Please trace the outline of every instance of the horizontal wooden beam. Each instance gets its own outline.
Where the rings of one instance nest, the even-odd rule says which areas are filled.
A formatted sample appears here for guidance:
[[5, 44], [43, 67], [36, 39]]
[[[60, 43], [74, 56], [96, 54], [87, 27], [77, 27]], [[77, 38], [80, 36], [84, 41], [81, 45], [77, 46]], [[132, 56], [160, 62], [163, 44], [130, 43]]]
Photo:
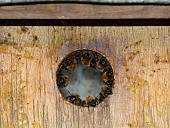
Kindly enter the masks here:
[[11, 19], [25, 19], [30, 18], [43, 19], [41, 18], [50, 19], [72, 19], [77, 18], [81, 19], [86, 18], [91, 18], [89, 19], [96, 18], [98, 19], [103, 18], [111, 18], [115, 19], [134, 18], [170, 18], [170, 7], [168, 6], [164, 6], [144, 5], [138, 5], [122, 6], [124, 5], [118, 6], [101, 5], [81, 4], [34, 4], [32, 5], [25, 5], [5, 6], [1, 6], [0, 9], [0, 18]]
[[110, 3], [108, 4], [117, 3], [159, 3], [163, 4], [166, 3], [170, 3], [170, 1], [168, 0], [1, 0], [0, 3], [1, 4], [6, 3], [10, 4], [11, 3], [23, 3], [38, 2], [85, 2], [100, 3]]

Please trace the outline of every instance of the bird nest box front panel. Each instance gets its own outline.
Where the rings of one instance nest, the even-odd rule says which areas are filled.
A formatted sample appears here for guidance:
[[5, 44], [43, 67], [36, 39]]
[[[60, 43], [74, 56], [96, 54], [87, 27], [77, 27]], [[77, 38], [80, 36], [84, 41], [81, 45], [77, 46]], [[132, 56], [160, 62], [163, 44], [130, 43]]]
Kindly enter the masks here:
[[139, 127], [144, 128], [168, 128], [170, 115], [170, 61], [170, 27], [144, 26], [138, 27], [53, 27], [19, 26], [9, 27], [0, 27], [0, 127], [4, 128], [93, 128], [135, 128]]

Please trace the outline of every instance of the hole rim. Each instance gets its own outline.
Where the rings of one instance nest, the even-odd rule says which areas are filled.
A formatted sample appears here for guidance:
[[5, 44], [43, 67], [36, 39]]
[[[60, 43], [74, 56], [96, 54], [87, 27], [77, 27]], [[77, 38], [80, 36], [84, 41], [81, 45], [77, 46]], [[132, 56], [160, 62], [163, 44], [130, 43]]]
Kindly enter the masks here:
[[[114, 71], [112, 65], [109, 60], [105, 55], [98, 51], [90, 49], [78, 49], [73, 51], [66, 53], [68, 54], [63, 55], [65, 56], [60, 59], [62, 59], [59, 63], [57, 67], [56, 74], [56, 84], [59, 92], [63, 100], [64, 99], [66, 102], [67, 103], [71, 105], [74, 105], [80, 107], [89, 107], [87, 108], [92, 107], [96, 107], [101, 103], [107, 99], [105, 98], [109, 98], [110, 97], [108, 96], [113, 94], [113, 90], [115, 82], [115, 78], [114, 78], [115, 76]], [[104, 58], [105, 62], [106, 62], [108, 67], [109, 67], [109, 71], [113, 72], [112, 73], [112, 80], [108, 82], [110, 83], [108, 84], [107, 84], [103, 81], [105, 84], [102, 87], [106, 85], [107, 86], [109, 87], [109, 92], [110, 90], [109, 94], [105, 94], [107, 95], [100, 101], [94, 105], [89, 105], [91, 104], [85, 105], [78, 105], [71, 102], [67, 100], [67, 98], [66, 96], [65, 98], [60, 90], [60, 86], [59, 88], [57, 81], [59, 76], [60, 77], [61, 77], [60, 74], [62, 67], [63, 69], [63, 64], [67, 58], [71, 56], [72, 54], [74, 57], [71, 58], [74, 58], [75, 56], [77, 54], [75, 54], [76, 52], [79, 56], [79, 52], [80, 54], [81, 58], [83, 54], [82, 53], [84, 52], [93, 52], [98, 55], [101, 56], [101, 59], [97, 61], [100, 63], [99, 61]], [[95, 99], [101, 94], [101, 90], [97, 97], [94, 97]], [[102, 71], [102, 75], [103, 77], [103, 73]], [[84, 101], [86, 100], [82, 100], [82, 102]], [[84, 65], [82, 62], [81, 63]], [[76, 69], [78, 66], [77, 64], [77, 66]], [[103, 78], [101, 79], [103, 80]], [[102, 91], [102, 88], [101, 89]]]

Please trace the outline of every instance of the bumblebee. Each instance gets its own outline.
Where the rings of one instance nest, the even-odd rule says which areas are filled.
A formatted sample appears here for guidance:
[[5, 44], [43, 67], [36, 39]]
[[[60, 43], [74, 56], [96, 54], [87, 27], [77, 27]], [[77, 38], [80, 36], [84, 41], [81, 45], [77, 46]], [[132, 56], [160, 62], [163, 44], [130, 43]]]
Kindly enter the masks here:
[[105, 84], [108, 80], [108, 76], [107, 72], [104, 72], [102, 76], [102, 79]]
[[94, 52], [93, 51], [89, 52], [91, 53], [87, 52], [82, 53], [81, 58], [81, 60], [82, 64], [83, 64], [89, 67], [97, 69], [97, 63], [99, 59], [98, 55]]
[[113, 78], [109, 80], [105, 83], [105, 84], [111, 87], [112, 87], [112, 86], [114, 82]]
[[97, 69], [97, 63], [99, 59], [97, 54], [93, 53], [93, 56], [90, 63], [90, 67]]
[[84, 99], [81, 104], [81, 106], [86, 107], [88, 107], [88, 105]]
[[60, 76], [57, 80], [58, 87], [62, 88], [67, 86], [69, 82], [69, 80], [68, 76]]
[[90, 107], [97, 107], [95, 106], [99, 103], [98, 102], [97, 98], [95, 98], [92, 96], [88, 96], [85, 101], [89, 108]]
[[75, 93], [72, 93], [70, 96], [66, 97], [66, 100], [75, 105], [81, 106], [82, 102], [82, 100], [81, 100], [79, 95]]
[[113, 72], [110, 68], [107, 72], [108, 77], [113, 77]]
[[64, 66], [66, 70], [68, 70], [72, 71], [78, 66], [76, 58], [72, 57], [67, 57], [65, 61], [65, 65]]
[[99, 100], [100, 102], [104, 100], [107, 96], [112, 94], [112, 90], [111, 87], [110, 87], [106, 85], [104, 85], [101, 90], [100, 94], [99, 95]]
[[67, 57], [65, 60], [65, 64], [68, 65], [70, 65], [72, 62], [72, 58], [71, 57]]
[[102, 79], [105, 84], [112, 84], [113, 80], [113, 71], [110, 69], [106, 71], [105, 70], [102, 76]]
[[86, 52], [84, 53], [82, 53], [81, 60], [82, 64], [88, 66], [89, 68], [91, 61], [91, 57], [90, 53]]
[[102, 56], [98, 63], [98, 70], [102, 72], [107, 69], [108, 69], [108, 67], [109, 65], [107, 60], [103, 57]]
[[110, 87], [106, 85], [104, 85], [101, 90], [101, 93], [102, 95], [107, 97], [107, 96], [112, 94], [112, 91], [111, 87]]

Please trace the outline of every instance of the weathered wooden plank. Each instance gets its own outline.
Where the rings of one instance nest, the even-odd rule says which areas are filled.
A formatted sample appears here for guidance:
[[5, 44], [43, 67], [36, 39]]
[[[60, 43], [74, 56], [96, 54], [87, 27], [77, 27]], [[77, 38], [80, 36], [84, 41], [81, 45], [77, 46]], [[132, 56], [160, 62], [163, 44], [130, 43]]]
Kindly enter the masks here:
[[152, 5], [144, 6], [114, 6], [100, 5], [70, 4], [35, 4], [37, 5], [32, 5], [12, 6], [4, 6], [0, 7], [0, 18], [11, 19], [39, 19], [45, 18], [46, 19], [72, 19], [79, 18], [77, 19], [92, 18], [96, 18], [100, 19], [107, 18], [121, 19], [128, 18], [170, 18], [170, 10], [169, 6], [150, 6]]
[[[0, 128], [45, 128], [43, 127], [51, 128], [95, 128], [127, 128], [129, 127], [134, 128], [139, 127], [152, 128], [169, 128], [170, 110], [170, 27], [146, 27], [1, 27], [0, 30]], [[113, 88], [113, 94], [95, 108], [83, 108], [67, 104], [58, 91], [55, 80], [56, 80], [55, 74], [58, 65], [64, 56], [70, 52], [82, 48], [94, 49], [105, 55], [110, 62], [114, 70], [115, 78], [115, 88]]]
[[170, 3], [170, 1], [168, 0], [1, 0], [0, 3], [18, 3], [22, 2], [26, 3], [31, 2], [53, 2], [51, 1], [58, 2], [66, 1], [68, 2], [72, 1], [73, 2], [89, 2], [104, 3]]

